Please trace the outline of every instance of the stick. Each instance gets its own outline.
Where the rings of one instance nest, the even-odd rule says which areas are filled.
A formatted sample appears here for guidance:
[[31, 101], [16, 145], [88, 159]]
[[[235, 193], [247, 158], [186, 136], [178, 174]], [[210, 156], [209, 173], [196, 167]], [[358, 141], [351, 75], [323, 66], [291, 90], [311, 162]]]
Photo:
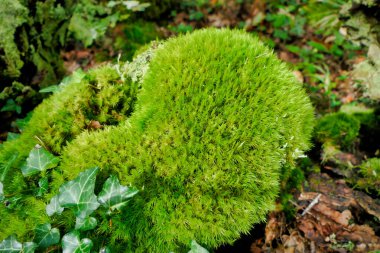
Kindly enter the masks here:
[[302, 216], [303, 216], [310, 211], [313, 207], [314, 206], [318, 203], [320, 198], [322, 195], [323, 194], [318, 194], [308, 206], [303, 212], [301, 215]]

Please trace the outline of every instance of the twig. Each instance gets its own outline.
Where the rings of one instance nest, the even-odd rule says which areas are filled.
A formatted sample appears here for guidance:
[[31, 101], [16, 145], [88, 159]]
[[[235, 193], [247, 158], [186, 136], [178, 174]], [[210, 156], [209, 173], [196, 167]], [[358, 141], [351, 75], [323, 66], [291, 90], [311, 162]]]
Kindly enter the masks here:
[[323, 194], [318, 194], [308, 206], [302, 213], [301, 216], [303, 216], [307, 213], [318, 203], [320, 198], [322, 195]]
[[49, 150], [45, 144], [42, 140], [42, 139], [35, 135], [34, 138], [38, 140], [40, 143], [41, 144], [40, 147], [36, 145], [35, 147], [38, 149], [42, 146], [43, 148], [49, 151]]
[[315, 242], [313, 241], [311, 241], [310, 246], [310, 251], [311, 253], [315, 253], [316, 251], [315, 246]]

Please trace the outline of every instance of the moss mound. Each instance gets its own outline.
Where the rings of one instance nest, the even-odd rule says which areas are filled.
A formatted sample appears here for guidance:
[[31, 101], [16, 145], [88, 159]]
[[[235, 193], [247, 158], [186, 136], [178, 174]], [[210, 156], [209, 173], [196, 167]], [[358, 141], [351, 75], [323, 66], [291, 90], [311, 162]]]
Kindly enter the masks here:
[[14, 197], [15, 206], [0, 204], [0, 238], [4, 238], [12, 234], [17, 234], [19, 238], [23, 238], [34, 229], [36, 225], [48, 222], [48, 218], [45, 212], [45, 202], [43, 198], [36, 198], [28, 189], [34, 188], [37, 183], [34, 178], [25, 178], [22, 174], [20, 168], [35, 145], [39, 144], [59, 156], [63, 147], [82, 132], [107, 125], [114, 125], [125, 120], [131, 113], [136, 99], [137, 87], [129, 78], [122, 81], [116, 67], [109, 65], [105, 65], [84, 73], [79, 71], [63, 81], [58, 92], [47, 99], [34, 110], [31, 119], [18, 139], [5, 142], [0, 150], [0, 180], [4, 185], [4, 193]]
[[360, 127], [360, 122], [355, 116], [345, 113], [340, 112], [336, 113], [333, 113], [326, 115], [319, 120], [316, 127], [315, 133], [316, 139], [322, 143], [331, 142], [334, 144], [342, 147], [340, 148], [346, 149], [352, 146], [359, 133]]
[[[91, 129], [95, 121], [95, 128], [104, 125], [113, 125], [126, 119], [131, 114], [137, 91], [137, 85], [133, 84], [129, 79], [123, 82], [115, 67], [110, 65], [106, 65], [95, 69], [87, 73], [79, 72], [75, 73], [60, 86], [60, 90], [45, 101], [34, 110], [32, 118], [25, 128], [25, 130], [18, 139], [4, 143], [3, 147], [0, 151], [0, 171], [3, 176], [0, 180], [7, 184], [7, 177], [13, 178], [12, 168], [19, 168], [22, 163], [36, 144], [42, 145], [56, 154], [60, 154], [63, 147], [80, 133], [86, 129]], [[4, 168], [11, 162], [8, 171], [4, 171]], [[9, 190], [16, 190], [6, 187], [4, 187]]]
[[128, 206], [127, 211], [113, 218], [113, 226], [100, 226], [97, 233], [110, 237], [114, 244], [124, 241], [127, 252], [182, 252], [187, 244], [194, 239], [202, 245], [212, 248], [225, 243], [231, 243], [243, 233], [247, 233], [254, 224], [264, 220], [267, 212], [273, 208], [275, 198], [278, 194], [280, 166], [293, 159], [309, 147], [309, 139], [313, 125], [313, 111], [309, 100], [302, 87], [283, 63], [257, 39], [243, 32], [226, 30], [208, 29], [168, 40], [157, 52], [151, 63], [138, 97], [136, 110], [126, 124], [91, 133], [85, 132], [68, 145], [63, 152], [61, 169], [65, 178], [72, 179], [88, 167], [99, 166], [104, 177], [110, 173], [117, 174], [123, 184], [131, 184], [143, 190]]
[[360, 168], [360, 173], [362, 177], [358, 179], [356, 183], [357, 187], [364, 189], [367, 191], [376, 193], [379, 197], [380, 195], [380, 158], [371, 158], [369, 159], [359, 166]]

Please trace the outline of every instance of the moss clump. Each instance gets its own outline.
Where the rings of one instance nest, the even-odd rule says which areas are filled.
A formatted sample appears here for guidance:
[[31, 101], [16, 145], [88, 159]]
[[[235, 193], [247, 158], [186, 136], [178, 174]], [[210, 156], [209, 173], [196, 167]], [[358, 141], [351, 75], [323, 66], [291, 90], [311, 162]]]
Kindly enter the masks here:
[[[48, 222], [48, 218], [45, 212], [45, 202], [49, 199], [36, 198], [30, 190], [36, 187], [37, 183], [30, 178], [24, 178], [20, 169], [29, 153], [37, 143], [45, 147], [56, 154], [60, 154], [63, 147], [80, 133], [86, 130], [90, 130], [92, 125], [98, 126], [113, 125], [125, 120], [131, 113], [133, 109], [137, 91], [137, 85], [128, 78], [123, 82], [115, 66], [107, 65], [91, 70], [87, 73], [77, 72], [63, 82], [60, 86], [60, 90], [46, 100], [34, 110], [33, 115], [18, 139], [5, 142], [0, 150], [0, 180], [4, 185], [4, 191], [6, 195], [14, 196], [15, 203], [11, 206], [0, 204], [0, 241], [13, 233], [21, 239], [30, 239], [30, 233], [37, 225]], [[53, 180], [63, 183], [57, 179], [57, 173], [53, 172]]]
[[115, 245], [124, 240], [127, 252], [182, 252], [192, 239], [209, 248], [234, 241], [243, 233], [248, 233], [253, 224], [264, 220], [268, 211], [273, 208], [275, 198], [278, 194], [280, 168], [282, 164], [293, 159], [302, 150], [308, 149], [313, 123], [313, 109], [305, 92], [285, 65], [257, 39], [243, 32], [236, 31], [209, 29], [168, 40], [157, 52], [142, 83], [142, 89], [138, 96], [136, 110], [126, 124], [115, 127], [107, 127], [104, 131], [83, 133], [67, 146], [63, 152], [61, 170], [66, 178], [71, 179], [90, 166], [99, 166], [103, 175], [111, 173], [117, 174], [123, 184], [131, 184], [143, 190], [129, 205], [126, 212], [118, 216], [110, 229], [99, 229], [98, 233], [108, 237]]
[[343, 113], [339, 112], [326, 115], [319, 120], [316, 127], [315, 131], [315, 135], [318, 141], [322, 143], [332, 142], [333, 144], [341, 146], [341, 148], [350, 148], [357, 137], [359, 133], [360, 127], [360, 121], [353, 116]]
[[181, 3], [181, 1], [175, 0], [148, 0], [143, 2], [148, 2], [150, 5], [142, 14], [145, 18], [153, 20], [157, 20], [161, 21], [166, 19], [162, 17], [166, 16], [167, 19], [170, 15], [172, 10], [177, 10]]
[[[150, 48], [135, 59], [136, 61], [120, 65], [104, 65], [85, 73], [78, 71], [62, 81], [58, 91], [35, 109], [31, 118], [26, 125], [22, 127], [22, 132], [19, 138], [5, 143], [0, 146], [0, 181], [4, 186], [4, 194], [10, 198], [10, 204], [0, 204], [0, 241], [10, 235], [15, 233], [21, 241], [23, 239], [30, 240], [30, 231], [37, 225], [47, 222], [48, 218], [45, 214], [45, 204], [55, 194], [53, 186], [61, 185], [65, 182], [59, 170], [50, 171], [47, 176], [55, 185], [49, 185], [50, 192], [37, 198], [32, 190], [39, 186], [38, 177], [26, 178], [21, 173], [21, 167], [29, 153], [36, 144], [41, 145], [56, 155], [60, 155], [64, 146], [84, 131], [89, 131], [111, 125], [116, 125], [126, 120], [133, 111], [137, 92], [147, 70], [150, 59], [154, 56], [155, 48]], [[71, 228], [72, 219], [58, 218], [58, 223], [67, 225], [67, 228]], [[24, 221], [24, 225], [7, 226], [11, 224], [18, 224]]]
[[366, 190], [367, 191], [374, 192], [378, 194], [380, 197], [380, 158], [371, 158], [359, 166], [361, 175], [362, 175], [362, 178], [358, 179], [357, 184], [358, 187]]
[[46, 100], [34, 110], [32, 117], [19, 138], [12, 141], [5, 142], [0, 152], [0, 179], [4, 184], [7, 192], [18, 192], [23, 185], [12, 183], [18, 173], [21, 176], [20, 166], [25, 160], [29, 153], [36, 144], [39, 144], [56, 154], [60, 154], [63, 147], [80, 133], [86, 129], [90, 129], [95, 121], [97, 126], [114, 125], [125, 120], [131, 114], [135, 100], [137, 91], [137, 85], [131, 82], [130, 77], [122, 82], [115, 66], [107, 65], [94, 69], [87, 73], [77, 72], [69, 78], [60, 86], [60, 90]]

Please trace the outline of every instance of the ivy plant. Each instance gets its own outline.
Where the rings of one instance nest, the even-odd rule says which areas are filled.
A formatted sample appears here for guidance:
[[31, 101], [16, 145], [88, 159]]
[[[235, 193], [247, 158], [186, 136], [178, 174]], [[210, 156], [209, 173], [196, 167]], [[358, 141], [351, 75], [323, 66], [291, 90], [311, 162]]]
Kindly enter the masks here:
[[41, 172], [45, 172], [48, 169], [53, 168], [57, 166], [59, 162], [59, 158], [53, 155], [45, 149], [39, 145], [37, 144], [32, 150], [29, 154], [25, 164], [21, 167], [22, 172], [24, 176], [30, 176]]

